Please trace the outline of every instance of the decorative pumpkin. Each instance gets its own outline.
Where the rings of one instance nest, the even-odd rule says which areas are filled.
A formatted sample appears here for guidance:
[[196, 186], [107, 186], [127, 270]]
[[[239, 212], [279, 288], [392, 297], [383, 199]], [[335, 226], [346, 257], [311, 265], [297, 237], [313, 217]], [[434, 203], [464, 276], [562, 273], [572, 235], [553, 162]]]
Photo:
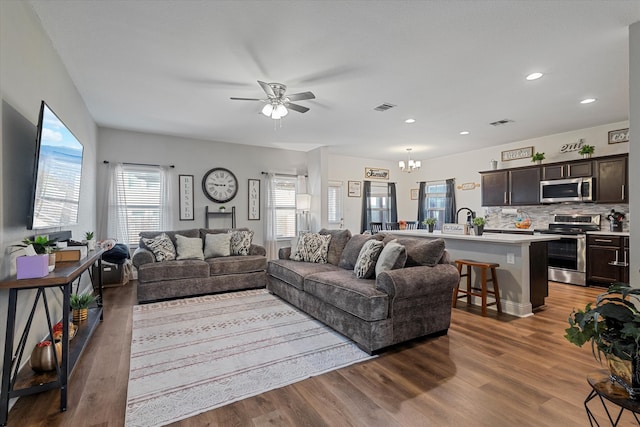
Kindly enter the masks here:
[[[55, 343], [55, 347], [51, 341], [43, 341], [37, 344], [31, 354], [30, 363], [32, 369], [37, 372], [43, 372], [50, 371], [55, 369], [55, 357], [57, 356], [59, 364], [61, 364], [62, 358], [62, 343]], [[54, 357], [54, 347], [57, 354]]]

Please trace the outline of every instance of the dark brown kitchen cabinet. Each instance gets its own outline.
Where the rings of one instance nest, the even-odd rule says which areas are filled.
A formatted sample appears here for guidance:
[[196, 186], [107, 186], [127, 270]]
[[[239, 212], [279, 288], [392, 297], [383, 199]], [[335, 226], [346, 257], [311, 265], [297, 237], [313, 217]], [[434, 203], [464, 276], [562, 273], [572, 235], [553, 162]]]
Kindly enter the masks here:
[[587, 161], [578, 161], [562, 164], [551, 164], [542, 166], [542, 180], [548, 180], [583, 177], [589, 177], [593, 176], [593, 162], [589, 160]]
[[628, 203], [628, 180], [627, 167], [628, 155], [604, 158], [594, 160], [596, 176], [596, 203]]
[[539, 204], [539, 197], [540, 167], [525, 168], [487, 172], [481, 173], [481, 178], [482, 206], [506, 206], [529, 205]]
[[608, 285], [612, 283], [619, 282], [628, 283], [629, 277], [629, 252], [628, 237], [616, 235], [589, 235], [587, 239], [587, 280], [588, 284], [602, 285]]

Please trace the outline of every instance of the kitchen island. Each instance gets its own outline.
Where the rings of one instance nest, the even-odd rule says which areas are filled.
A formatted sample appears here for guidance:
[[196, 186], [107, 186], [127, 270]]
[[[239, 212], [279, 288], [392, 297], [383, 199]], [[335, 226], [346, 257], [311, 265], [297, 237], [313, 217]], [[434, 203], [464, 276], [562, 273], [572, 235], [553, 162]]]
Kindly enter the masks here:
[[[520, 317], [532, 316], [534, 310], [544, 306], [548, 291], [547, 241], [560, 239], [557, 235], [540, 235], [500, 234], [486, 233], [481, 236], [452, 234], [444, 234], [437, 231], [430, 233], [425, 230], [401, 230], [392, 232], [393, 235], [419, 237], [430, 239], [441, 238], [445, 240], [446, 249], [450, 253], [452, 261], [459, 259], [469, 259], [477, 261], [496, 263], [500, 264], [497, 273], [503, 312]], [[472, 304], [480, 305], [480, 298], [472, 297]]]

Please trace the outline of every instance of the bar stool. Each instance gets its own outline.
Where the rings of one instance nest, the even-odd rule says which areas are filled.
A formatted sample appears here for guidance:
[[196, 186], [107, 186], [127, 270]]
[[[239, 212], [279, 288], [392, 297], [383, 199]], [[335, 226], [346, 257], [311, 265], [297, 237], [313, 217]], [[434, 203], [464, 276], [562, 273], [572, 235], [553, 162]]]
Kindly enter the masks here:
[[[476, 296], [481, 297], [482, 303], [482, 316], [486, 316], [487, 310], [487, 306], [496, 304], [498, 313], [502, 313], [502, 309], [500, 300], [499, 285], [497, 280], [496, 269], [500, 264], [473, 261], [460, 259], [455, 261], [461, 278], [466, 276], [467, 287], [466, 291], [461, 289], [459, 284], [454, 290], [454, 294], [452, 303], [452, 307], [456, 308], [457, 299], [459, 298], [458, 293], [466, 294], [467, 300], [467, 304], [471, 305], [471, 296]], [[481, 277], [481, 288], [472, 287], [471, 282], [471, 275], [472, 267], [476, 267], [480, 269]], [[487, 294], [494, 295], [495, 302], [487, 303]], [[492, 290], [487, 289], [487, 282], [492, 282], [493, 288]], [[487, 280], [487, 269], [491, 269], [491, 278]], [[462, 273], [463, 266], [466, 266], [466, 273]]]

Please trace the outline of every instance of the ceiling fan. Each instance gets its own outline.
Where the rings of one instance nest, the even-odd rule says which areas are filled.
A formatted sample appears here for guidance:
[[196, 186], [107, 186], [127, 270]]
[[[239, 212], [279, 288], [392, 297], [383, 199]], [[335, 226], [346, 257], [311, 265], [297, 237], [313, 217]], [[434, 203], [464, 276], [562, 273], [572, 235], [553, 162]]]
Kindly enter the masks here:
[[267, 99], [232, 97], [230, 98], [233, 100], [260, 101], [266, 103], [261, 112], [266, 116], [276, 120], [280, 119], [288, 114], [288, 109], [302, 113], [309, 111], [309, 108], [290, 102], [304, 100], [315, 99], [315, 95], [310, 91], [287, 95], [285, 93], [287, 88], [286, 85], [279, 83], [268, 83], [257, 81], [267, 95]]

